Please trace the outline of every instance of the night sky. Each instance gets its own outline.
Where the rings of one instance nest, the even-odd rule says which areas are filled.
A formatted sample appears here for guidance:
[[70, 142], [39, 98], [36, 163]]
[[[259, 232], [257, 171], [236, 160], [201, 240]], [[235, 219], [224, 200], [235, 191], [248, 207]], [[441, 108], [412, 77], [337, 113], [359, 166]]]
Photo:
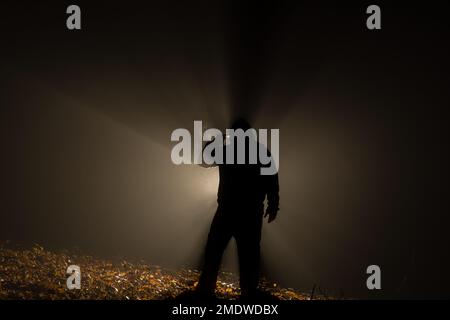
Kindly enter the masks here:
[[[317, 1], [162, 1], [158, 2], [66, 1], [17, 3], [3, 2], [0, 23], [1, 198], [0, 239], [26, 245], [37, 243], [55, 250], [76, 248], [101, 257], [126, 257], [171, 267], [200, 263], [208, 229], [216, 207], [218, 171], [197, 166], [175, 166], [170, 159], [170, 133], [177, 128], [193, 129], [193, 120], [202, 120], [205, 127], [225, 129], [235, 116], [244, 116], [257, 128], [280, 128], [280, 212], [276, 222], [264, 225], [262, 242], [263, 274], [285, 286], [309, 290], [316, 284], [334, 293], [357, 298], [449, 298], [450, 232], [448, 181], [448, 110], [450, 103], [450, 62], [448, 1], [424, 2], [420, 5], [399, 1], [392, 4], [377, 2], [382, 12], [382, 30], [369, 31], [366, 27], [366, 8], [371, 2], [338, 3]], [[374, 263], [382, 269], [382, 291], [366, 290], [366, 267]], [[66, 30], [67, 5], [78, 4], [82, 11], [82, 31]], [[234, 243], [223, 258], [226, 269], [237, 270]]]

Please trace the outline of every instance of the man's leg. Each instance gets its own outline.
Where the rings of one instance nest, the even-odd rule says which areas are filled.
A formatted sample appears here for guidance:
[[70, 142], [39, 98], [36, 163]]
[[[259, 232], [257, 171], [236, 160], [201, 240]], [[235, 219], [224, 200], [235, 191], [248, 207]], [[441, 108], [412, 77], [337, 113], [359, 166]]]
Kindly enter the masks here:
[[217, 277], [220, 266], [223, 253], [231, 237], [231, 232], [230, 223], [224, 213], [218, 210], [215, 215], [211, 225], [205, 250], [204, 267], [201, 274], [197, 288], [197, 291], [208, 294], [213, 294], [215, 289]]
[[260, 246], [262, 221], [262, 216], [258, 215], [247, 220], [241, 226], [235, 236], [238, 250], [240, 274], [240, 282], [241, 292], [243, 296], [250, 296], [256, 293], [256, 291], [259, 281]]

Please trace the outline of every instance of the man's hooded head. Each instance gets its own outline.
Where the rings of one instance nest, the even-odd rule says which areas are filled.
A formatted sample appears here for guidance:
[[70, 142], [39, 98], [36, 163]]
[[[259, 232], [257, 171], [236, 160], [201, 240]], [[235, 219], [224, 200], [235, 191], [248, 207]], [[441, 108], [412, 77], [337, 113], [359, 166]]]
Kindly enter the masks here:
[[242, 118], [237, 118], [232, 124], [231, 129], [235, 130], [240, 129], [244, 130], [245, 131], [251, 128], [251, 127], [250, 123], [246, 120]]

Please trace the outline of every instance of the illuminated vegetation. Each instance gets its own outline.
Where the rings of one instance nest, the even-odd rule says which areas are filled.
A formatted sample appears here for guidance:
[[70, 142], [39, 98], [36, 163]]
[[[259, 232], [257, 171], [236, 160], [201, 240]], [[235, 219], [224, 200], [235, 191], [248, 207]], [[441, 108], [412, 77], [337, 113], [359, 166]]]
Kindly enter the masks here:
[[[194, 288], [199, 275], [199, 271], [185, 268], [175, 271], [152, 265], [148, 265], [144, 262], [132, 263], [125, 261], [115, 262], [97, 259], [89, 256], [66, 252], [58, 253], [49, 251], [37, 245], [30, 249], [12, 248], [6, 245], [0, 245], [0, 299], [105, 299], [136, 300], [165, 299], [172, 298], [187, 290]], [[217, 294], [219, 298], [230, 299], [236, 299], [239, 294], [236, 275], [223, 272], [219, 276]], [[281, 288], [273, 282], [262, 281], [261, 288], [282, 300], [299, 300], [308, 299], [309, 295], [302, 294], [295, 290]], [[66, 285], [67, 277], [66, 270], [68, 266], [74, 264], [81, 268], [81, 290], [69, 290]]]

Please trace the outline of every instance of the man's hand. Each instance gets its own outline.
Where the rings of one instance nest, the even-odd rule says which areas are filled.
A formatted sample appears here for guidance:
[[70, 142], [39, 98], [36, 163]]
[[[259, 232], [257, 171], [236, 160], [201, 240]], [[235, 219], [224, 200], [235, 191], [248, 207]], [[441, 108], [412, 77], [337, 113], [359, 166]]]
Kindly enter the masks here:
[[268, 223], [270, 223], [275, 220], [276, 216], [277, 216], [278, 210], [270, 209], [272, 208], [267, 208], [265, 213], [264, 216], [265, 217], [269, 216], [268, 217]]

